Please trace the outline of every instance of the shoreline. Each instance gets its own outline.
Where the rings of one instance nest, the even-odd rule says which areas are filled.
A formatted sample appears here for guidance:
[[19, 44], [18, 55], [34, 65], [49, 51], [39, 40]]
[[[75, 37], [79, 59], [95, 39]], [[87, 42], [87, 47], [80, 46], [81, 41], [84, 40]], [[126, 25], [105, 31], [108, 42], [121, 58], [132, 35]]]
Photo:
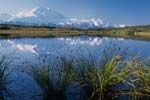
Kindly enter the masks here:
[[121, 28], [109, 28], [91, 29], [75, 29], [69, 28], [51, 27], [33, 27], [27, 26], [29, 27], [22, 26], [8, 25], [4, 25], [3, 28], [1, 24], [0, 31], [0, 39], [4, 39], [19, 38], [39, 38], [56, 37], [69, 37], [85, 35], [95, 37], [106, 37], [123, 38], [128, 39], [143, 40], [150, 41], [150, 26], [136, 26]]

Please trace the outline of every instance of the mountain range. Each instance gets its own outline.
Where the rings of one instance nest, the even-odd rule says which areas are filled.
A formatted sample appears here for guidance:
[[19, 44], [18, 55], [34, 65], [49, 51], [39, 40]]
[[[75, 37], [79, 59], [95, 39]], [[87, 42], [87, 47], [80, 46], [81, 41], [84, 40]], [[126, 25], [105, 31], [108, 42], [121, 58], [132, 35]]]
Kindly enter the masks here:
[[104, 23], [104, 21], [99, 18], [83, 19], [77, 19], [69, 18], [61, 13], [53, 10], [49, 8], [45, 8], [37, 7], [33, 9], [28, 11], [22, 11], [15, 15], [5, 14], [0, 14], [0, 23], [3, 24], [10, 24], [26, 26], [47, 26], [58, 27], [62, 27], [79, 28], [97, 28], [114, 27], [125, 27], [125, 25], [121, 24], [119, 25]]

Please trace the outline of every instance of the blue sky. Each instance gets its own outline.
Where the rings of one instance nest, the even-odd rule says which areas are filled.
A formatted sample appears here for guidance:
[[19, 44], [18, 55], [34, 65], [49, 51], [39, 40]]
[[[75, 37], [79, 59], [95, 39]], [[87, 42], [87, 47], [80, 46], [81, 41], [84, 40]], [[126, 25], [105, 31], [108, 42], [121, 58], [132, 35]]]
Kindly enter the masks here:
[[72, 18], [86, 19], [91, 18], [100, 18], [108, 22], [114, 23], [117, 24], [137, 25], [144, 24], [150, 24], [150, 0], [0, 0], [0, 13], [7, 13], [14, 14], [20, 11], [25, 10], [29, 10], [33, 8], [38, 6], [41, 7], [48, 7], [60, 12], [61, 12], [65, 15]]

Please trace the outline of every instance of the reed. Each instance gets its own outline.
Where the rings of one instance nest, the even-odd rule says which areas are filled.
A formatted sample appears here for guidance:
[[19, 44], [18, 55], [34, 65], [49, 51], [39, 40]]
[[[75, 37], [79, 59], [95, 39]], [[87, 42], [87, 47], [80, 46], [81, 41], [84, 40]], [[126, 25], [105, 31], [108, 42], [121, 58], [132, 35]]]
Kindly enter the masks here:
[[[67, 100], [67, 91], [72, 82], [81, 88], [85, 94], [84, 97], [83, 95], [84, 100], [115, 100], [119, 97], [123, 96], [127, 96], [129, 98], [127, 99], [138, 100], [142, 100], [144, 99], [149, 100], [150, 88], [150, 68], [138, 57], [125, 57], [121, 55], [121, 53], [117, 55], [117, 53], [112, 56], [109, 55], [109, 60], [106, 55], [100, 57], [100, 59], [93, 59], [93, 57], [90, 58], [85, 56], [72, 56], [72, 58], [68, 58], [65, 56], [57, 57], [59, 56], [52, 56], [46, 55], [48, 58], [42, 58], [42, 63], [40, 64], [34, 64], [28, 65], [27, 72], [30, 76], [32, 76], [39, 86], [43, 91], [43, 100]], [[122, 89], [117, 87], [118, 86], [123, 86], [121, 87], [128, 86]]]
[[[133, 92], [131, 94], [133, 95], [133, 99], [138, 100], [149, 100], [150, 98], [150, 69], [149, 65], [145, 64], [143, 59], [139, 58], [138, 60], [137, 58], [135, 62], [137, 67], [136, 66], [136, 71], [133, 71], [136, 73], [136, 77], [134, 83], [135, 88]], [[148, 61], [149, 63], [149, 58]]]
[[67, 60], [61, 58], [55, 57], [53, 57], [51, 61], [53, 62], [50, 62], [46, 60], [48, 58], [44, 58], [41, 60], [43, 60], [39, 67], [35, 64], [32, 64], [28, 65], [28, 70], [26, 71], [29, 75], [33, 77], [33, 78], [37, 83], [39, 87], [43, 90], [43, 100], [65, 100], [67, 99], [66, 92], [70, 84], [70, 82], [72, 79], [72, 75], [70, 71], [72, 70], [68, 69], [70, 65], [69, 66], [69, 62], [67, 62]]

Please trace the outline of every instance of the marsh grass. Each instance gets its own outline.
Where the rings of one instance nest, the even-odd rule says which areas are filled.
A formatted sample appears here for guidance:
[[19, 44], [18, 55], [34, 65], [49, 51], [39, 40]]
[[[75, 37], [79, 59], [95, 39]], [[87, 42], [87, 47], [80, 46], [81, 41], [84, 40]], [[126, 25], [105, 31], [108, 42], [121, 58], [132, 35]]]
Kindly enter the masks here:
[[140, 59], [136, 59], [135, 62], [136, 66], [135, 64], [136, 68], [135, 71], [132, 73], [136, 73], [136, 75], [134, 83], [134, 87], [135, 87], [133, 91], [131, 93], [134, 100], [149, 100], [150, 98], [150, 68], [149, 66], [145, 64], [143, 59], [139, 58]]
[[118, 91], [114, 89], [115, 86], [121, 84], [126, 84], [131, 86], [132, 87], [132, 82], [131, 84], [132, 79], [128, 79], [132, 76], [133, 76], [132, 69], [132, 67], [130, 63], [128, 61], [128, 63], [121, 61], [121, 57], [120, 56], [116, 56], [112, 58], [104, 65], [106, 66], [98, 66], [101, 65], [101, 62], [98, 62], [92, 63], [86, 59], [78, 60], [78, 62], [74, 70], [75, 72], [75, 78], [74, 76], [75, 82], [81, 86], [86, 93], [87, 94], [85, 98], [85, 99], [94, 100], [116, 99], [116, 97], [123, 95], [128, 94], [128, 92], [130, 92], [132, 88], [129, 88], [124, 90], [118, 90]]
[[26, 71], [29, 75], [33, 77], [33, 79], [37, 82], [38, 86], [42, 89], [43, 92], [42, 97], [43, 95], [43, 100], [66, 100], [67, 98], [66, 93], [72, 79], [72, 75], [70, 67], [71, 67], [70, 62], [65, 59], [56, 57], [50, 58], [53, 59], [52, 62], [47, 61], [46, 59], [50, 59], [49, 58], [47, 55], [43, 57], [45, 58], [40, 58], [42, 61], [43, 62], [39, 65], [34, 64], [30, 65], [28, 65], [28, 69]]
[[[107, 52], [103, 52], [103, 56], [102, 54], [100, 58], [86, 57], [88, 56], [78, 55], [74, 55], [70, 57], [62, 56], [61, 57], [50, 55], [45, 55], [39, 59], [40, 64], [27, 63], [26, 72], [36, 81], [38, 85], [43, 91], [43, 100], [66, 100], [68, 99], [66, 95], [68, 95], [66, 93], [69, 88], [68, 88], [71, 84], [72, 81], [77, 87], [78, 85], [82, 91], [86, 94], [82, 95], [84, 99], [85, 100], [116, 100], [118, 97], [125, 96], [132, 100], [149, 100], [150, 96], [150, 67], [147, 66], [140, 57], [136, 56], [137, 57], [131, 57], [126, 55], [122, 53], [114, 52], [116, 53], [112, 54], [113, 51], [119, 50], [119, 47], [118, 49], [114, 49], [108, 54]], [[123, 87], [128, 86], [122, 89], [120, 86], [119, 88], [115, 88], [120, 85]]]

